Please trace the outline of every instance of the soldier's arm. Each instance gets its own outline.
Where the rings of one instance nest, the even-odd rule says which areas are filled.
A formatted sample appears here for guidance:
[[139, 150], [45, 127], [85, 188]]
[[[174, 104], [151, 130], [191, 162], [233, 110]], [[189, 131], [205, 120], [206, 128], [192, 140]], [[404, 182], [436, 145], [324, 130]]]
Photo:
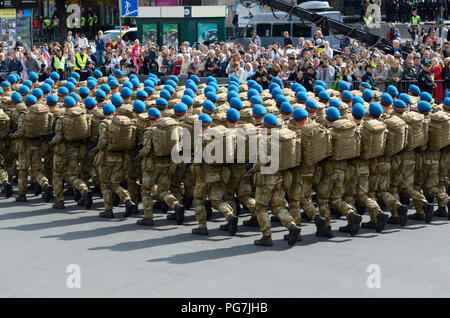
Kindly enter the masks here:
[[106, 148], [108, 142], [107, 133], [107, 124], [105, 121], [101, 121], [99, 125], [99, 129], [98, 142], [96, 148], [100, 150], [102, 150]]
[[136, 158], [141, 158], [147, 156], [151, 153], [152, 149], [152, 145], [151, 141], [152, 137], [151, 131], [150, 129], [146, 129], [143, 133], [143, 147], [140, 151]]
[[24, 137], [25, 133], [25, 117], [26, 115], [27, 114], [23, 113], [19, 116], [17, 130], [13, 133], [8, 136], [12, 139], [16, 139]]
[[49, 147], [62, 143], [64, 139], [63, 136], [62, 118], [58, 118], [56, 121], [55, 128], [55, 135], [48, 145]]

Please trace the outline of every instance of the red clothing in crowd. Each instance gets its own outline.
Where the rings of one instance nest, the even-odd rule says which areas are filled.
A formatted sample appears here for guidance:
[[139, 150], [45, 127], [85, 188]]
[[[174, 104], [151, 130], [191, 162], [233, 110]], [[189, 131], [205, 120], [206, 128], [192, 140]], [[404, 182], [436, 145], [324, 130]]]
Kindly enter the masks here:
[[174, 63], [173, 72], [170, 74], [175, 75], [179, 75], [181, 71], [181, 67], [183, 62], [178, 60]]
[[39, 20], [40, 19], [35, 18], [34, 20], [33, 18], [32, 26], [33, 24], [33, 29], [37, 30], [41, 28], [41, 24]]
[[442, 75], [442, 69], [440, 65], [436, 65], [436, 66], [431, 68], [429, 73], [433, 74], [434, 72], [434, 79], [436, 86], [433, 90], [433, 97], [436, 101], [437, 102], [441, 103], [443, 100], [443, 94]]

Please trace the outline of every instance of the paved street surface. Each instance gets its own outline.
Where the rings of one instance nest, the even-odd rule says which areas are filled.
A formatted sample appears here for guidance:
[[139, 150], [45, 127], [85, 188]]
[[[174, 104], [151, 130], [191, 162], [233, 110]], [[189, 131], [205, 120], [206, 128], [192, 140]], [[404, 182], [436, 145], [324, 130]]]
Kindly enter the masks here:
[[[290, 249], [282, 236], [288, 232], [278, 224], [274, 223], [274, 246], [269, 248], [254, 246], [252, 241], [260, 236], [258, 229], [241, 227], [234, 238], [217, 229], [225, 221], [217, 211], [209, 223], [210, 233], [209, 237], [198, 237], [190, 233], [196, 222], [192, 210], [187, 212], [186, 225], [178, 226], [165, 219], [165, 215], [156, 214], [156, 227], [143, 227], [135, 225], [136, 217], [123, 219], [124, 206], [116, 207], [117, 219], [107, 220], [97, 217], [103, 203], [97, 198], [92, 211], [83, 211], [68, 198], [65, 210], [53, 210], [40, 199], [29, 196], [29, 203], [15, 203], [13, 198], [0, 198], [0, 297], [228, 297], [450, 297], [450, 221], [437, 217], [429, 224], [412, 221], [403, 229], [388, 225], [384, 233], [379, 234], [363, 229], [357, 237], [351, 237], [337, 231], [343, 220], [333, 222], [335, 237], [329, 240], [315, 238], [315, 225], [309, 223], [302, 227], [302, 241]], [[81, 289], [67, 288], [67, 267], [71, 264], [79, 265], [81, 272]], [[381, 288], [367, 288], [366, 279], [372, 274], [366, 271], [369, 264], [379, 265]], [[240, 217], [239, 225], [249, 216]]]

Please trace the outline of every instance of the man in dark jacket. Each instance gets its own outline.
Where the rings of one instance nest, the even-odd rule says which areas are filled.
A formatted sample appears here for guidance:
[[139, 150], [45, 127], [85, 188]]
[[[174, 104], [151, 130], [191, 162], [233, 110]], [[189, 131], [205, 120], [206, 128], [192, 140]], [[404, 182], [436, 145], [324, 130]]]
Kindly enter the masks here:
[[16, 73], [20, 75], [23, 70], [23, 66], [22, 62], [19, 58], [19, 54], [16, 50], [16, 52], [14, 52], [14, 56], [13, 59], [10, 60], [8, 67], [8, 72], [11, 73]]
[[368, 64], [366, 67], [365, 71], [366, 71], [364, 75], [362, 77], [362, 82], [366, 82], [370, 84], [372, 90], [377, 90], [376, 83], [372, 75], [373, 70], [373, 66], [372, 64]]
[[423, 65], [422, 69], [418, 74], [418, 85], [421, 90], [421, 91], [425, 91], [431, 94], [432, 94], [433, 88], [437, 86], [436, 85], [431, 78], [429, 71], [430, 69], [430, 63], [426, 61]]
[[305, 74], [304, 75], [303, 81], [303, 85], [308, 92], [313, 92], [314, 90], [314, 85], [316, 78], [316, 73], [314, 67], [315, 66], [309, 65]]
[[414, 62], [412, 59], [408, 59], [406, 62], [406, 66], [403, 70], [402, 76], [402, 80], [409, 81], [415, 81], [416, 79], [417, 74], [415, 69], [414, 66]]

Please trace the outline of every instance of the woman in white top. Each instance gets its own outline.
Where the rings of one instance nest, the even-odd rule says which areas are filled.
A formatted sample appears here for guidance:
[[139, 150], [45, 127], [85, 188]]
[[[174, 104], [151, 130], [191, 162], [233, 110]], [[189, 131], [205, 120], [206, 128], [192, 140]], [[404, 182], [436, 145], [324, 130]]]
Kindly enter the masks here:
[[331, 60], [333, 57], [333, 51], [330, 47], [330, 45], [328, 41], [324, 41], [324, 45], [323, 52], [325, 52], [327, 55], [329, 60]]

